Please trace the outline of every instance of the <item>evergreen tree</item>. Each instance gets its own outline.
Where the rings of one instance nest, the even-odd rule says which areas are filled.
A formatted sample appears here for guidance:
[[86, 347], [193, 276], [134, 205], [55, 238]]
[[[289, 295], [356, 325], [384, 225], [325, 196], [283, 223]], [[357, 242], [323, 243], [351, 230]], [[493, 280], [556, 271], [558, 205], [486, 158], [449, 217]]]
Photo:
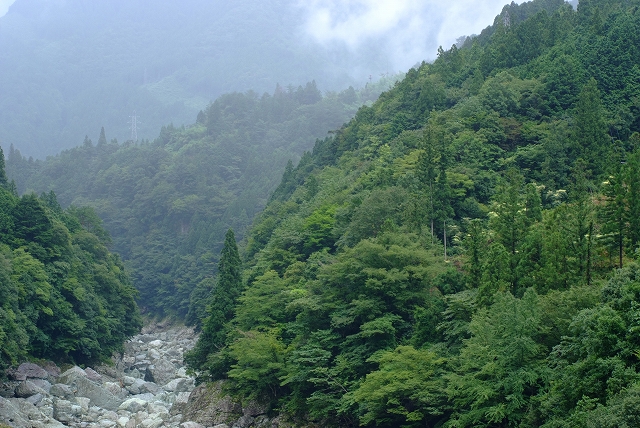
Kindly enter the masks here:
[[494, 215], [491, 222], [492, 227], [496, 234], [497, 242], [503, 246], [508, 257], [510, 290], [516, 294], [519, 280], [517, 269], [521, 257], [520, 248], [525, 237], [529, 222], [527, 216], [526, 204], [525, 197], [523, 193], [524, 186], [523, 177], [518, 171], [511, 169], [505, 173], [505, 181], [498, 190], [495, 201], [494, 210]]
[[434, 186], [436, 175], [434, 157], [434, 144], [432, 128], [429, 125], [425, 131], [423, 139], [424, 143], [423, 152], [420, 154], [416, 168], [416, 176], [419, 182], [420, 188], [427, 206], [427, 210], [430, 224], [432, 240], [434, 233]]
[[102, 127], [101, 130], [97, 145], [99, 146], [103, 146], [107, 144], [107, 141], [105, 133], [104, 127]]
[[10, 188], [9, 187], [9, 184], [5, 168], [5, 159], [3, 151], [1, 147], [0, 148], [0, 186], [6, 189]]
[[630, 251], [633, 253], [637, 250], [640, 243], [640, 148], [636, 148], [634, 152], [628, 158], [625, 170], [625, 179], [627, 191], [627, 201], [628, 235]]
[[210, 297], [210, 303], [207, 310], [208, 316], [203, 322], [203, 328], [199, 339], [193, 350], [185, 354], [185, 361], [191, 369], [203, 372], [202, 374], [212, 375], [212, 369], [207, 366], [207, 361], [211, 355], [224, 348], [227, 332], [227, 323], [233, 318], [235, 306], [242, 289], [241, 262], [233, 230], [229, 229], [226, 233], [218, 267], [218, 277]]
[[626, 204], [627, 200], [626, 189], [622, 176], [622, 168], [618, 168], [617, 172], [609, 177], [603, 187], [603, 194], [606, 198], [606, 202], [601, 208], [599, 213], [603, 222], [602, 229], [604, 233], [604, 237], [615, 250], [618, 254], [619, 263], [618, 267], [623, 268], [623, 263], [624, 243], [627, 226], [627, 208]]
[[576, 125], [576, 136], [577, 152], [579, 157], [583, 157], [588, 163], [589, 167], [597, 177], [604, 172], [607, 159], [610, 151], [609, 142], [606, 125], [603, 118], [605, 117], [604, 110], [601, 103], [601, 95], [598, 89], [596, 80], [591, 78], [580, 93], [576, 107], [575, 119]]

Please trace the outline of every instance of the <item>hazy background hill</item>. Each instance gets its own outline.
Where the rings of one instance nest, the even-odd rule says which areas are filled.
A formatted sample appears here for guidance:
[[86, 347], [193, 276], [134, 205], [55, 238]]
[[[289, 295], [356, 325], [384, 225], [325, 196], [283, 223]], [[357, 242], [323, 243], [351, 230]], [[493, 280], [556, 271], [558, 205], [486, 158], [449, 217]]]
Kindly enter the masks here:
[[176, 126], [191, 123], [199, 110], [223, 93], [248, 90], [273, 92], [277, 84], [296, 87], [314, 79], [321, 91], [346, 89], [349, 85], [360, 85], [385, 73], [403, 71], [424, 59], [434, 58], [438, 44], [449, 47], [462, 32], [474, 32], [474, 25], [484, 25], [502, 8], [501, 1], [493, 0], [457, 8], [436, 6], [428, 2], [406, 4], [386, 1], [371, 3], [300, 2], [296, 0], [238, 0], [233, 2], [192, 0], [177, 2], [133, 1], [17, 0], [0, 20], [0, 142], [4, 147], [12, 144], [25, 155], [40, 158], [80, 144], [87, 133], [91, 138], [103, 125], [109, 136], [122, 141], [131, 138], [129, 122], [134, 110], [139, 118], [138, 139], [154, 139], [163, 125], [173, 122]]

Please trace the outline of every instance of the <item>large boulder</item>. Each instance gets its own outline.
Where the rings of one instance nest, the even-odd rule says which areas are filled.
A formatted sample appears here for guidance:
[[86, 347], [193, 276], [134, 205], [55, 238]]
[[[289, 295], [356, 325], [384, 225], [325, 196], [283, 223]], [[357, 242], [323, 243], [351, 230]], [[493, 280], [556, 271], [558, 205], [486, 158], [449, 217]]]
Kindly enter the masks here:
[[203, 384], [195, 388], [190, 394], [187, 406], [184, 410], [182, 421], [188, 421], [195, 422], [208, 427], [222, 424], [226, 424], [230, 426], [243, 415], [241, 405], [233, 401], [231, 397], [223, 393], [222, 388], [222, 382], [214, 382], [216, 383]]
[[137, 413], [145, 410], [149, 403], [142, 399], [135, 397], [129, 399], [125, 401], [119, 406], [119, 410], [123, 410], [132, 413]]
[[76, 397], [85, 397], [91, 399], [91, 405], [113, 411], [117, 410], [123, 400], [110, 392], [105, 388], [87, 378], [85, 371], [77, 367], [68, 370], [58, 378], [58, 382], [65, 384], [72, 388]]
[[64, 425], [52, 418], [30, 403], [22, 399], [7, 399], [0, 397], [0, 425], [4, 424], [10, 427], [21, 428], [65, 428]]
[[54, 418], [59, 421], [67, 424], [73, 422], [82, 415], [82, 407], [67, 400], [59, 399], [54, 400]]
[[62, 384], [58, 383], [51, 386], [49, 393], [52, 395], [56, 397], [63, 398], [70, 398], [74, 396], [74, 390], [69, 386], [65, 384]]
[[18, 367], [17, 372], [24, 375], [27, 378], [31, 378], [48, 379], [49, 374], [46, 370], [36, 364], [32, 363], [23, 363]]
[[147, 367], [144, 379], [149, 382], [153, 382], [159, 385], [165, 385], [174, 378], [177, 370], [174, 364], [162, 358], [155, 361], [154, 364], [150, 365]]
[[18, 385], [15, 391], [16, 397], [23, 398], [27, 398], [37, 394], [45, 395], [48, 393], [31, 381], [25, 380]]

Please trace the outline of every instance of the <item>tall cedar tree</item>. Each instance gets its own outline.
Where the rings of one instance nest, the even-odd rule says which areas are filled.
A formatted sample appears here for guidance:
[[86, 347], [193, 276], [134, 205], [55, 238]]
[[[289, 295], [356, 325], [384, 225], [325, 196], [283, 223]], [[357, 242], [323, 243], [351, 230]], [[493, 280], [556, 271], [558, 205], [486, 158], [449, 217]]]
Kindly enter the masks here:
[[601, 95], [596, 80], [591, 78], [581, 91], [576, 106], [575, 120], [576, 124], [576, 131], [577, 154], [589, 163], [589, 167], [596, 177], [600, 175], [606, 170], [606, 163], [611, 151], [607, 129], [604, 119], [605, 116], [601, 102]]
[[221, 254], [218, 269], [218, 278], [210, 297], [210, 301], [207, 311], [207, 316], [203, 322], [203, 329], [198, 341], [192, 351], [185, 354], [185, 361], [190, 368], [199, 371], [206, 370], [205, 365], [209, 356], [217, 352], [224, 347], [227, 331], [226, 324], [233, 318], [235, 305], [242, 289], [241, 262], [234, 233], [230, 228], [226, 234], [223, 248]]
[[0, 185], [4, 188], [9, 188], [9, 184], [6, 173], [5, 168], [5, 159], [3, 151], [1, 147], [0, 148]]

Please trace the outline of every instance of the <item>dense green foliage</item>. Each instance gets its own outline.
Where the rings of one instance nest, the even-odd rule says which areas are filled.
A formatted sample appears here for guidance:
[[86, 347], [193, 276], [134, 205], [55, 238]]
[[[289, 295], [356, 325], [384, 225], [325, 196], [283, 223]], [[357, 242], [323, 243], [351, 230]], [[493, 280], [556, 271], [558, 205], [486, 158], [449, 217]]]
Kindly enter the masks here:
[[292, 418], [325, 426], [564, 427], [637, 425], [640, 379], [638, 340], [640, 270], [635, 260], [638, 248], [640, 110], [637, 103], [640, 60], [640, 4], [636, 1], [582, 0], [577, 10], [559, 0], [538, 0], [508, 7], [481, 35], [441, 53], [435, 62], [410, 70], [405, 78], [372, 105], [360, 108], [354, 119], [305, 154], [296, 167], [288, 166], [268, 205], [250, 229], [244, 250], [246, 283], [231, 320], [220, 331], [226, 334], [224, 345], [190, 365], [205, 379], [226, 379], [229, 392], [243, 398], [259, 398]]
[[113, 238], [113, 251], [118, 252], [130, 269], [134, 285], [140, 292], [140, 307], [157, 315], [175, 315], [183, 319], [191, 310], [190, 322], [197, 322], [203, 312], [205, 299], [199, 297], [213, 280], [215, 266], [227, 229], [232, 228], [241, 238], [256, 213], [263, 208], [270, 194], [277, 185], [288, 159], [296, 159], [318, 139], [326, 136], [328, 131], [346, 122], [362, 104], [369, 103], [393, 82], [389, 77], [357, 91], [353, 88], [337, 93], [321, 94], [314, 81], [300, 87], [278, 88], [274, 94], [234, 93], [222, 96], [198, 115], [196, 123], [188, 128], [163, 127], [157, 140], [140, 144], [108, 142], [104, 131], [95, 145], [88, 137], [83, 145], [42, 161], [27, 160], [13, 147], [8, 153], [7, 174], [16, 181], [18, 191], [56, 192], [62, 205], [93, 206]]
[[172, 122], [178, 126], [190, 123], [198, 112], [222, 94], [252, 89], [260, 93], [273, 90], [277, 83], [301, 85], [314, 78], [323, 89], [339, 90], [396, 68], [390, 64], [392, 54], [381, 56], [381, 50], [360, 49], [356, 53], [341, 44], [320, 44], [305, 32], [306, 7], [295, 0], [237, 0], [230, 2], [203, 0], [149, 3], [145, 0], [134, 0], [118, 3], [108, 0], [95, 0], [88, 4], [78, 1], [16, 0], [8, 14], [0, 18], [0, 63], [6, 66], [0, 68], [0, 143], [5, 146], [13, 144], [28, 157], [42, 158], [79, 145], [88, 130], [99, 130], [103, 125], [112, 137], [122, 141], [131, 137], [131, 116], [138, 115], [137, 135], [142, 139], [153, 139], [162, 125]]
[[234, 233], [231, 229], [226, 233], [218, 267], [218, 274], [216, 282], [211, 286], [206, 287], [202, 284], [204, 299], [208, 304], [203, 316], [201, 336], [203, 339], [198, 341], [197, 346], [185, 354], [185, 362], [194, 367], [201, 367], [208, 364], [208, 356], [224, 346], [227, 333], [226, 327], [234, 315], [234, 310], [242, 289], [241, 262]]
[[125, 340], [138, 331], [142, 323], [135, 301], [136, 293], [118, 256], [107, 251], [108, 236], [102, 228], [100, 220], [92, 209], [72, 207], [63, 212], [53, 192], [37, 197], [30, 193], [19, 198], [7, 185], [3, 161], [0, 168], [0, 201], [0, 370], [27, 358], [47, 358], [62, 362], [87, 363], [108, 358], [115, 350], [121, 350]]

